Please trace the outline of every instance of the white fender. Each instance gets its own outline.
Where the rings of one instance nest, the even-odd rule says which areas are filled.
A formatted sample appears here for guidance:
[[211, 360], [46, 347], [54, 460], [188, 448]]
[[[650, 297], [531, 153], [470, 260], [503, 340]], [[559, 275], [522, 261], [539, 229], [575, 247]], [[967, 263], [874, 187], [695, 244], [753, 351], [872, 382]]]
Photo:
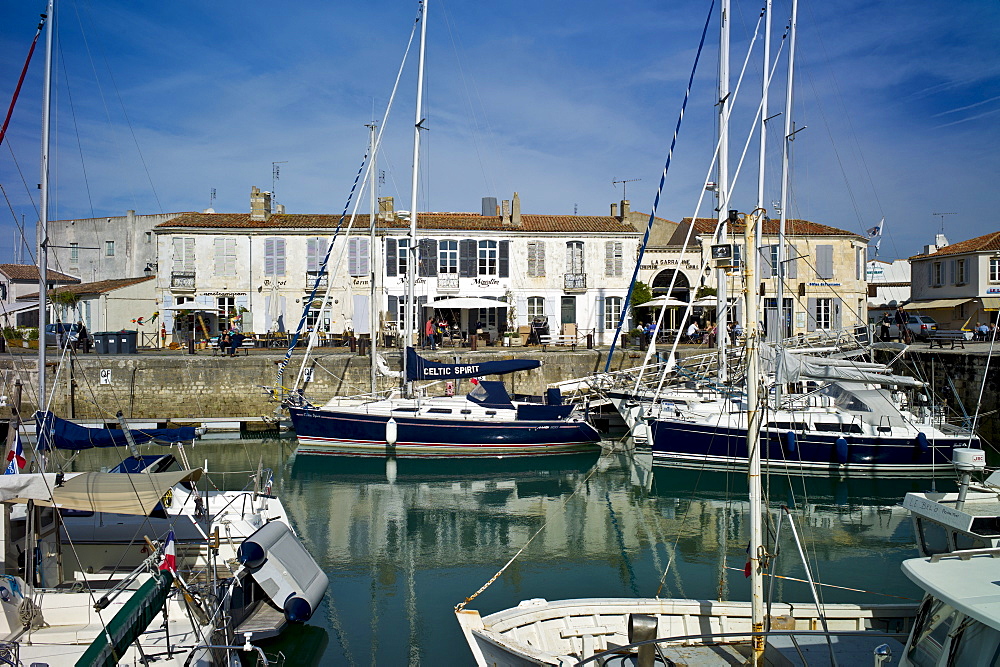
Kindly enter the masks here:
[[385, 438], [387, 445], [392, 446], [396, 445], [398, 434], [398, 427], [394, 418], [390, 418], [386, 423]]

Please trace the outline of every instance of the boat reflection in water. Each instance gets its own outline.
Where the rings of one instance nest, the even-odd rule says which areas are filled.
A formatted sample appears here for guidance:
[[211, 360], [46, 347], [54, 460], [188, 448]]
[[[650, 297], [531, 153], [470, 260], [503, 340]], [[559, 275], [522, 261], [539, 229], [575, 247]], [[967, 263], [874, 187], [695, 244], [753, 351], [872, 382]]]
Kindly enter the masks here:
[[[465, 646], [451, 609], [478, 589], [526, 543], [524, 553], [475, 602], [485, 612], [509, 607], [532, 596], [556, 599], [579, 595], [632, 597], [656, 595], [664, 570], [668, 572], [659, 596], [715, 599], [720, 596], [742, 599], [746, 542], [746, 475], [637, 466], [630, 456], [608, 454], [482, 461], [364, 460], [292, 456], [281, 475], [280, 492], [301, 536], [331, 579], [327, 599], [319, 613], [331, 634], [325, 660], [350, 664], [461, 664], [472, 660], [455, 648]], [[800, 527], [819, 563], [813, 571], [824, 582], [914, 598], [919, 593], [899, 572], [898, 562], [916, 553], [909, 519], [896, 504], [907, 490], [927, 487], [916, 480], [791, 479], [781, 476], [768, 483], [772, 506], [786, 504], [797, 510]], [[778, 599], [801, 600], [810, 594], [804, 584], [780, 579], [775, 588]], [[826, 601], [857, 601], [858, 594], [825, 588]], [[788, 577], [803, 577], [802, 566], [785, 556], [781, 568]], [[872, 595], [870, 602], [895, 601]]]

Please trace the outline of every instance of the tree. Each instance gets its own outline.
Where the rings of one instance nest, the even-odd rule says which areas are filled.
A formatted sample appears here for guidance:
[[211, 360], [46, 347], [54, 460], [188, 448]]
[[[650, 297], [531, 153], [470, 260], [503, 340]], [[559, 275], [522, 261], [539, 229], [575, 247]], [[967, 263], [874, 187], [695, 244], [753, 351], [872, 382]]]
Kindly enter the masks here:
[[630, 304], [632, 308], [652, 300], [653, 296], [650, 287], [646, 284], [638, 280], [634, 285], [631, 295]]

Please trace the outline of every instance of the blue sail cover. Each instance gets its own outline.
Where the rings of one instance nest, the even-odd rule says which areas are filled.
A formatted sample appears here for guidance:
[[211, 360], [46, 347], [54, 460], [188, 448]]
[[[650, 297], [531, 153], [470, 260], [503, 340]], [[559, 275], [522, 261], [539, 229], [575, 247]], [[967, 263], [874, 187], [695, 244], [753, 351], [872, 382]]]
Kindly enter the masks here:
[[[120, 446], [125, 448], [128, 444], [123, 429], [110, 429], [88, 428], [57, 417], [52, 412], [35, 412], [36, 430], [38, 434], [39, 449], [46, 450], [53, 448], [59, 449], [80, 450], [96, 447], [107, 447]], [[132, 438], [137, 445], [152, 441], [164, 444], [172, 444], [178, 442], [194, 441], [196, 434], [196, 427], [180, 427], [171, 429], [131, 429]]]
[[525, 370], [529, 370], [540, 367], [541, 362], [537, 360], [517, 359], [461, 364], [448, 364], [422, 359], [412, 347], [407, 347], [407, 380], [442, 379], [447, 379], [477, 377], [485, 375], [505, 374]]

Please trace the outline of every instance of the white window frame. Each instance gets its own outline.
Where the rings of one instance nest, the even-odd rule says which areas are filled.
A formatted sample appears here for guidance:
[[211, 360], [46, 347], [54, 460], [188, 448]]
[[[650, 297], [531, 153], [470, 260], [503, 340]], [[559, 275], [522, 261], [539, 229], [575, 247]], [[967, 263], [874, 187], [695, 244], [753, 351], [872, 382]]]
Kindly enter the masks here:
[[815, 325], [816, 329], [828, 330], [833, 328], [833, 299], [829, 297], [820, 297], [816, 299]]
[[498, 275], [498, 242], [491, 240], [482, 240], [478, 242], [478, 275]]
[[585, 251], [583, 241], [569, 241], [566, 245], [567, 252], [566, 259], [566, 273], [573, 274], [585, 274]]
[[538, 296], [533, 296], [527, 298], [527, 316], [530, 321], [537, 317], [545, 317], [544, 297]]
[[943, 278], [944, 274], [943, 263], [939, 261], [932, 263], [933, 286], [943, 286]]
[[73, 265], [77, 265], [79, 262], [79, 243], [75, 242], [72, 242], [69, 244], [70, 248], [70, 263]]
[[[769, 246], [769, 253], [770, 277], [774, 277], [778, 276], [779, 270], [779, 244], [773, 244]], [[737, 245], [736, 248], [741, 247]]]
[[1000, 282], [1000, 258], [992, 257], [989, 260], [989, 282]]
[[220, 334], [228, 330], [230, 318], [237, 316], [237, 311], [236, 300], [234, 296], [221, 296], [217, 298], [217, 316], [218, 314], [217, 331]]
[[410, 239], [407, 237], [397, 239], [397, 276], [407, 276], [408, 266], [410, 254]]
[[105, 257], [115, 257], [115, 240], [105, 240]]
[[605, 330], [615, 330], [621, 317], [623, 297], [617, 296], [607, 296], [604, 300], [604, 322]]
[[459, 245], [458, 240], [447, 239], [443, 239], [438, 242], [438, 274], [457, 275], [459, 271]]
[[963, 285], [968, 282], [967, 273], [967, 265], [965, 259], [958, 259], [956, 263], [956, 285]]

